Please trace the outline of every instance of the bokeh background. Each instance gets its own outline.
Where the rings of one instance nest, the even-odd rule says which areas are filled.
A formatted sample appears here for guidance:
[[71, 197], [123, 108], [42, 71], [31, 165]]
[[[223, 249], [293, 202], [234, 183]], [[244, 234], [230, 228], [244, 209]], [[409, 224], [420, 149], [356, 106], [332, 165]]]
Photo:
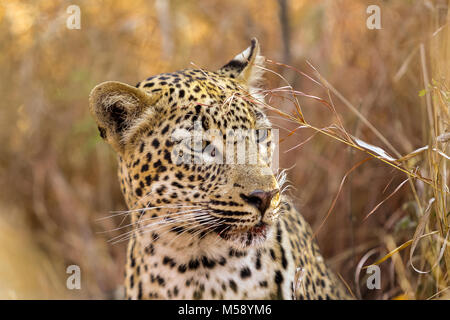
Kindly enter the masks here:
[[[133, 84], [151, 75], [194, 66], [215, 70], [248, 46], [252, 37], [258, 37], [264, 55], [271, 60], [291, 66], [317, 79], [313, 66], [337, 92], [331, 92], [293, 69], [268, 62], [265, 88], [275, 89], [286, 85], [280, 74], [298, 91], [332, 102], [347, 132], [392, 153], [391, 149], [343, 102], [343, 97], [385, 137], [399, 154], [405, 155], [425, 145], [436, 146], [445, 153], [447, 145], [442, 137], [448, 127], [450, 42], [448, 0], [355, 1], [351, 0], [308, 1], [304, 0], [227, 1], [137, 0], [92, 1], [88, 0], [58, 1], [28, 1], [0, 0], [0, 7], [0, 191], [0, 298], [84, 298], [107, 299], [120, 297], [125, 257], [125, 244], [110, 245], [107, 241], [118, 233], [108, 232], [120, 223], [120, 219], [97, 220], [125, 207], [116, 177], [116, 160], [112, 151], [100, 138], [88, 110], [88, 94], [101, 81], [116, 80]], [[436, 185], [442, 185], [438, 207], [432, 209], [425, 226], [428, 233], [437, 230], [439, 234], [423, 238], [415, 251], [413, 259], [417, 269], [428, 270], [437, 261], [448, 227], [445, 159], [426, 152], [411, 158], [403, 165], [435, 181], [435, 188], [414, 178], [396, 191], [407, 175], [375, 158], [358, 167], [343, 180], [347, 172], [368, 155], [320, 133], [308, 140], [315, 131], [305, 128], [289, 134], [297, 125], [272, 112], [271, 119], [281, 131], [280, 158], [282, 168], [289, 168], [290, 192], [297, 206], [316, 231], [320, 247], [331, 265], [342, 277], [357, 297], [368, 299], [405, 299], [448, 298], [450, 249], [444, 248], [442, 258], [430, 273], [418, 274], [410, 265], [410, 247], [404, 247], [381, 264], [381, 290], [368, 290], [362, 265], [369, 265], [414, 237], [430, 198], [436, 195]], [[321, 128], [337, 122], [336, 116], [319, 100], [299, 96], [300, 105], [309, 123]], [[73, 264], [81, 266], [81, 290], [67, 290], [66, 285], [66, 267]], [[366, 7], [373, 4], [381, 8], [381, 30], [368, 30]], [[77, 4], [81, 10], [81, 30], [66, 28], [68, 5]], [[274, 99], [271, 105], [293, 115], [296, 108], [286, 99]], [[391, 193], [389, 198], [368, 218], [363, 218]], [[432, 171], [434, 158], [439, 170]], [[337, 202], [325, 220], [335, 198]]]

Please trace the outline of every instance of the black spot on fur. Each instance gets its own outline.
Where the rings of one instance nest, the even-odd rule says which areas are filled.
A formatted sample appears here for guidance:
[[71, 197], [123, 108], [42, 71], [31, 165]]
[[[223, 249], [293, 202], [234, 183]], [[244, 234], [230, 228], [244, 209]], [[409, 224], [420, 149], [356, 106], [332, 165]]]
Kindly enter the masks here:
[[134, 288], [134, 276], [135, 275], [131, 274], [129, 280], [129, 284], [131, 289]]
[[140, 188], [136, 188], [135, 192], [137, 196], [142, 196], [142, 189]]
[[190, 260], [188, 264], [189, 269], [194, 270], [196, 270], [199, 266], [199, 261], [196, 259], [192, 259], [194, 260]]
[[171, 268], [175, 266], [175, 264], [176, 264], [172, 258], [165, 256], [163, 259], [163, 265], [169, 265]]
[[245, 279], [250, 277], [251, 276], [251, 272], [249, 268], [247, 267], [245, 267], [241, 269], [240, 275], [242, 279]]
[[214, 267], [216, 264], [217, 263], [213, 260], [209, 259], [205, 256], [203, 256], [201, 261], [202, 261], [203, 266], [210, 269], [214, 268]]
[[181, 273], [185, 273], [187, 269], [187, 266], [184, 264], [182, 264], [178, 266], [178, 271]]
[[137, 295], [138, 300], [142, 300], [142, 283], [143, 282], [139, 281], [138, 288], [138, 297]]
[[234, 291], [232, 292], [237, 293], [237, 285], [235, 281], [234, 280], [230, 280], [229, 282], [230, 288]]
[[171, 126], [167, 125], [162, 129], [161, 133], [163, 134], [167, 133], [170, 127]]
[[152, 146], [155, 148], [158, 148], [160, 146], [160, 142], [155, 138], [152, 142]]
[[258, 250], [256, 255], [256, 259], [255, 268], [258, 270], [262, 269], [261, 268], [261, 252], [262, 251]]

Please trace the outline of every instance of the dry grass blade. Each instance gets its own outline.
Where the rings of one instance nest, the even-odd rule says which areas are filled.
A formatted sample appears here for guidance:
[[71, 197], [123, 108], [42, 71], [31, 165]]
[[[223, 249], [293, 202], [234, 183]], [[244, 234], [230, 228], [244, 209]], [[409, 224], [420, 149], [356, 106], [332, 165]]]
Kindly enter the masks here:
[[291, 151], [300, 147], [305, 144], [311, 140], [316, 136], [318, 132], [314, 132], [313, 134], [303, 141], [291, 148], [285, 151], [285, 153], [287, 153]]
[[361, 298], [361, 293], [359, 284], [359, 280], [361, 272], [362, 269], [363, 271], [363, 266], [366, 261], [373, 255], [378, 252], [378, 249], [372, 249], [369, 251], [361, 258], [356, 267], [354, 279], [356, 284], [357, 284], [356, 289], [357, 297], [360, 298]]
[[344, 104], [347, 107], [372, 131], [373, 131], [376, 136], [385, 144], [386, 144], [397, 157], [401, 156], [399, 153], [392, 145], [365, 117], [336, 89], [324, 78], [312, 64], [308, 62], [309, 66], [313, 69], [316, 75], [321, 81], [324, 85], [327, 88], [341, 100]]
[[[378, 265], [382, 263], [391, 257], [396, 253], [401, 251], [409, 246], [413, 243], [413, 239], [407, 241], [393, 250], [391, 251], [380, 259], [373, 263], [373, 264], [363, 267], [363, 269], [367, 269], [369, 266], [374, 265]], [[420, 237], [421, 238], [436, 234], [438, 233], [437, 231], [433, 231]]]
[[450, 286], [447, 287], [439, 291], [431, 296], [427, 298], [427, 300], [431, 300], [440, 295], [449, 289], [450, 289]]
[[[309, 123], [304, 119], [303, 112], [299, 111], [299, 117], [297, 118], [282, 111], [261, 100], [257, 100], [251, 97], [243, 97], [253, 103], [254, 103], [262, 106], [277, 113], [281, 116], [289, 120], [297, 122], [301, 126], [291, 131], [290, 135], [294, 134], [299, 128], [309, 128], [345, 144], [353, 148], [366, 153], [371, 156], [395, 168], [400, 171], [405, 173], [412, 178], [418, 179], [431, 186], [434, 188], [440, 188], [433, 184], [431, 180], [424, 177], [417, 173], [404, 168], [400, 165], [398, 160], [392, 157], [385, 151], [381, 148], [365, 142], [360, 139], [350, 136], [343, 127], [342, 125], [338, 126], [337, 130], [341, 132], [344, 137], [342, 137], [337, 132], [333, 132], [329, 130], [319, 128]], [[399, 159], [402, 156], [392, 147], [394, 152]], [[292, 93], [295, 98], [295, 91], [293, 90], [283, 90]], [[370, 123], [369, 123], [373, 132], [378, 132]], [[379, 139], [386, 139], [379, 133]], [[325, 100], [320, 99], [319, 102], [324, 103]], [[327, 102], [326, 105], [330, 106], [333, 105]], [[334, 107], [332, 107], [333, 113], [335, 113]], [[357, 142], [351, 141], [355, 138]], [[339, 121], [339, 116], [335, 115], [337, 118]], [[287, 79], [281, 78], [285, 81]]]
[[344, 184], [349, 174], [352, 172], [364, 163], [371, 159], [372, 158], [367, 158], [362, 160], [357, 163], [349, 170], [346, 173], [342, 179], [339, 188], [325, 217], [315, 232], [314, 231], [313, 237], [317, 237], [316, 236], [325, 223], [329, 217], [336, 204], [336, 202], [340, 194]]
[[316, 84], [322, 87], [323, 87], [323, 85], [310, 76], [294, 67], [289, 65], [274, 61], [270, 59], [266, 59], [265, 61], [270, 63], [273, 64], [287, 68], [293, 70], [297, 73], [304, 76]]
[[363, 220], [365, 220], [370, 216], [385, 202], [401, 189], [402, 186], [410, 180], [407, 179], [405, 180], [397, 186], [395, 190], [390, 194], [382, 201], [378, 204], [365, 216]]
[[347, 289], [350, 294], [353, 298], [354, 299], [356, 299], [356, 297], [352, 290], [351, 289], [349, 284], [345, 280], [340, 273], [337, 273], [338, 276]]
[[426, 271], [426, 272], [419, 270], [415, 267], [412, 261], [416, 247], [422, 235], [429, 220], [429, 218], [431, 211], [432, 206], [435, 201], [435, 198], [431, 198], [428, 203], [427, 207], [424, 212], [422, 217], [420, 219], [412, 240], [412, 245], [410, 253], [410, 263], [412, 267], [416, 272], [421, 273], [427, 273], [431, 271]]
[[[429, 146], [425, 146], [420, 148], [419, 148], [400, 158], [396, 161], [405, 161], [417, 156], [425, 151], [430, 150]], [[434, 152], [435, 152], [448, 160], [450, 160], [450, 156], [449, 156], [442, 151], [436, 148], [432, 148], [431, 150]], [[441, 140], [441, 141], [438, 142], [446, 142]]]
[[[400, 287], [403, 292], [408, 298], [415, 299], [416, 296], [411, 283], [411, 278], [407, 276], [406, 267], [404, 263], [402, 258], [399, 253], [394, 253], [391, 257], [393, 263], [393, 267], [396, 273], [398, 283]], [[397, 246], [394, 238], [391, 234], [387, 234], [383, 236], [383, 241], [386, 247], [389, 251], [393, 251]]]

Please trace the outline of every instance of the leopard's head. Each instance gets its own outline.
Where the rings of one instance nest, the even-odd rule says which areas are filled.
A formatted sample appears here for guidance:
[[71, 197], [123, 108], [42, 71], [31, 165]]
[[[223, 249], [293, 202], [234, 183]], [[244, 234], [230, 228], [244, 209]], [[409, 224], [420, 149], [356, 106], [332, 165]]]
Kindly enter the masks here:
[[223, 241], [242, 248], [263, 243], [271, 233], [272, 227], [279, 215], [280, 199], [280, 187], [271, 167], [271, 163], [275, 142], [271, 125], [263, 111], [263, 91], [257, 87], [263, 71], [263, 60], [257, 40], [253, 38], [250, 46], [217, 71], [213, 72], [200, 69], [188, 69], [172, 73], [159, 74], [139, 83], [135, 87], [115, 81], [102, 83], [93, 89], [90, 96], [90, 109], [97, 123], [101, 136], [115, 149], [119, 159], [119, 177], [123, 193], [132, 215], [132, 220], [141, 235], [156, 238], [169, 237], [175, 242], [191, 246], [195, 243], [206, 246]]

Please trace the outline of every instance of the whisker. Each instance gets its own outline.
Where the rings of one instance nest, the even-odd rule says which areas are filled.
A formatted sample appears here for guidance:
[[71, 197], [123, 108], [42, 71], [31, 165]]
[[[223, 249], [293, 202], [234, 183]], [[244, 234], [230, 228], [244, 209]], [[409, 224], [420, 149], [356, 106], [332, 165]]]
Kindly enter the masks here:
[[[112, 242], [112, 244], [115, 244], [126, 241], [136, 236], [136, 232], [139, 232], [139, 235], [142, 235], [157, 231], [158, 230], [169, 226], [174, 224], [178, 222], [184, 222], [179, 220], [178, 220], [176, 221], [172, 221], [168, 223], [167, 222], [161, 225], [160, 225], [156, 228], [144, 228], [147, 226], [142, 227], [139, 229], [134, 229], [131, 231], [127, 232], [127, 235], [122, 237], [122, 238], [115, 240], [117, 241]], [[185, 220], [188, 221], [190, 220]], [[150, 230], [145, 230], [148, 229]]]
[[200, 237], [200, 240], [204, 238], [209, 234], [214, 231], [214, 228], [221, 225], [224, 222], [221, 219], [220, 220], [213, 224], [209, 226], [208, 226], [207, 230], [208, 230], [204, 235]]
[[232, 227], [230, 225], [225, 228], [219, 233], [218, 233], [216, 238], [213, 244], [213, 246], [221, 239], [220, 234], [226, 231]]
[[[166, 220], [147, 225], [144, 225], [138, 228], [136, 228], [126, 233], [127, 234], [138, 232], [142, 232], [140, 234], [144, 234], [150, 232], [158, 230], [167, 226], [181, 222], [187, 222], [199, 220], [198, 218], [205, 218], [210, 215], [203, 213], [193, 213], [186, 217], [184, 215], [176, 218], [180, 218], [176, 220]], [[160, 225], [159, 227], [155, 228], [148, 228], [153, 226], [155, 225]], [[146, 229], [150, 229], [148, 230], [143, 232], [141, 231]]]
[[[175, 239], [190, 230], [194, 230], [200, 226], [196, 224], [196, 223], [215, 219], [215, 217], [213, 217], [206, 213], [202, 219], [192, 219], [190, 220], [195, 220], [182, 225], [184, 230], [173, 239], [168, 243], [170, 243]], [[157, 236], [159, 237], [155, 238], [158, 239], [162, 237], [168, 233], [172, 231], [173, 230], [167, 230], [167, 231]], [[189, 228], [186, 228], [186, 225], [191, 225], [193, 224], [195, 225]], [[143, 233], [146, 233], [150, 231], [147, 231]], [[149, 245], [147, 245], [143, 247], [147, 247]]]
[[289, 184], [285, 186], [284, 187], [281, 191], [281, 193], [283, 193], [287, 190], [293, 188], [291, 189], [295, 189], [295, 187], [293, 185]]
[[[203, 229], [201, 229], [193, 234], [191, 236], [190, 240], [192, 239], [202, 232], [205, 231], [205, 228]], [[207, 228], [206, 228], [207, 231], [209, 229]], [[216, 217], [215, 220], [217, 219]]]
[[[179, 217], [183, 219], [180, 219], [169, 221], [166, 220], [153, 223], [144, 225], [140, 227], [131, 230], [115, 237], [107, 241], [110, 242], [116, 240], [122, 240], [127, 238], [127, 237], [131, 238], [130, 236], [137, 232], [148, 229], [150, 233], [150, 231], [155, 231], [168, 226], [175, 224], [179, 222], [188, 222], [197, 218], [197, 216], [191, 216], [187, 217]], [[156, 228], [152, 228], [150, 227], [155, 227], [153, 226], [157, 226]]]
[[[205, 226], [200, 223], [200, 225], [194, 226], [191, 228], [185, 230], [173, 238], [168, 244], [168, 245], [172, 243], [175, 240], [185, 233], [190, 230], [194, 230], [197, 228], [201, 229], [197, 232], [205, 231], [200, 227]], [[215, 217], [210, 216], [210, 219], [206, 219], [201, 222], [205, 222], [209, 223], [212, 221], [214, 221], [218, 219]], [[193, 237], [195, 235], [192, 235], [192, 239]], [[189, 240], [191, 240], [190, 238]]]
[[107, 216], [96, 219], [96, 221], [100, 221], [118, 216], [135, 212], [152, 210], [160, 208], [162, 209], [173, 208], [185, 208], [192, 207], [190, 208], [199, 207], [201, 206], [193, 205], [195, 206], [189, 205], [171, 205], [169, 206], [158, 206], [143, 208], [130, 210], [120, 211], [111, 211], [112, 215]]
[[119, 238], [125, 237], [136, 232], [146, 229], [150, 229], [150, 227], [157, 226], [162, 226], [160, 227], [151, 229], [151, 231], [154, 231], [169, 225], [174, 224], [178, 222], [188, 221], [196, 219], [200, 216], [200, 217], [205, 216], [204, 214], [200, 213], [192, 213], [190, 214], [176, 216], [177, 219], [173, 219], [169, 220], [166, 219], [152, 223], [146, 224], [139, 227], [133, 229], [120, 235], [116, 236], [109, 240], [107, 241], [109, 242]]
[[153, 220], [165, 219], [192, 212], [196, 212], [204, 209], [191, 209], [193, 210], [180, 211], [172, 213], [167, 214], [162, 216], [151, 217], [136, 221], [136, 222], [128, 224], [124, 226], [118, 227], [110, 230], [102, 231], [101, 231], [97, 233], [102, 234], [112, 232], [126, 228], [137, 224], [140, 223]]

